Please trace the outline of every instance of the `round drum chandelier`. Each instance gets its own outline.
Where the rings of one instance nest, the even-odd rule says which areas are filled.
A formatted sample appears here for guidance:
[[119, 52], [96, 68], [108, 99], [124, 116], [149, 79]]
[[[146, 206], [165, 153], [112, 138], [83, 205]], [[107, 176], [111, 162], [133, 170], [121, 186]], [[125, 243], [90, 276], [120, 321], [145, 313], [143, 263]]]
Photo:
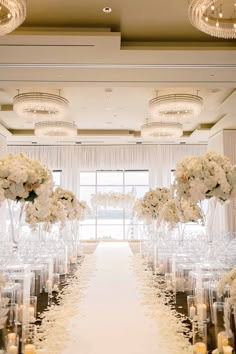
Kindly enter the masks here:
[[62, 119], [67, 115], [68, 111], [69, 105], [68, 101], [64, 98], [58, 95], [48, 93], [36, 92], [25, 93], [19, 94], [13, 98], [13, 109], [19, 116], [27, 118], [42, 118], [45, 120], [53, 118], [56, 119]]
[[141, 136], [145, 138], [169, 139], [178, 138], [182, 136], [183, 132], [183, 128], [182, 124], [174, 122], [175, 123], [161, 122], [150, 122], [141, 126]]
[[151, 115], [158, 118], [163, 119], [176, 118], [190, 118], [195, 117], [199, 115], [202, 109], [203, 105], [203, 99], [197, 95], [185, 94], [171, 94], [159, 96], [149, 101], [149, 110]]
[[209, 35], [220, 38], [231, 39], [236, 38], [236, 5], [235, 1], [229, 0], [225, 1], [213, 0], [190, 0], [188, 10], [188, 14], [191, 24], [199, 30]]
[[73, 123], [65, 121], [43, 121], [35, 124], [35, 135], [39, 137], [75, 137], [77, 134], [77, 126]]
[[0, 0], [0, 35], [4, 35], [10, 33], [23, 23], [26, 17], [26, 0]]

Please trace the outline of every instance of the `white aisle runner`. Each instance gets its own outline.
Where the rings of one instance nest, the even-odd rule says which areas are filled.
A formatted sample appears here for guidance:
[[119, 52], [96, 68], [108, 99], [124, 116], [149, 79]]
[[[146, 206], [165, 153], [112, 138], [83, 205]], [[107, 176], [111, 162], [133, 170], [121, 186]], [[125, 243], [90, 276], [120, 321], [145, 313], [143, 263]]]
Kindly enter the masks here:
[[86, 297], [82, 300], [79, 313], [76, 315], [71, 324], [71, 341], [63, 352], [63, 354], [162, 354], [158, 348], [158, 341], [157, 328], [154, 320], [145, 316], [145, 308], [141, 304], [141, 299], [138, 292], [138, 283], [132, 268], [130, 259], [131, 253], [128, 243], [100, 243], [96, 251], [96, 270], [88, 288]]

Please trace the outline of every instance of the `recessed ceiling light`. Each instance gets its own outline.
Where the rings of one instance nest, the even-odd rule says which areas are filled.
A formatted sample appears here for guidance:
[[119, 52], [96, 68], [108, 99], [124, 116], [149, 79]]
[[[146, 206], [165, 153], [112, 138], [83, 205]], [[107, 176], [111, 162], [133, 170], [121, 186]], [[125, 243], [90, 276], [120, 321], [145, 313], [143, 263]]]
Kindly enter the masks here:
[[111, 121], [107, 121], [106, 124], [109, 125], [113, 123]]
[[104, 13], [111, 13], [112, 12], [112, 8], [108, 7], [104, 7], [103, 10]]

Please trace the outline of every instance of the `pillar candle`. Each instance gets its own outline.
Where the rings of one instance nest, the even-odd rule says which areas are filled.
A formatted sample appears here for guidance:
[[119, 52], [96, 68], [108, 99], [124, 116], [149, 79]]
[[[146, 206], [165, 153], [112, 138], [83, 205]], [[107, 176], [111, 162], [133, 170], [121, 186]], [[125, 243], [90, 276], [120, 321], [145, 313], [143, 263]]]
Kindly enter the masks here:
[[207, 349], [205, 343], [201, 342], [197, 342], [194, 346], [194, 353], [199, 354], [205, 354], [207, 353]]
[[19, 323], [20, 321], [22, 323], [23, 320], [24, 306], [25, 305], [20, 305], [18, 312]]
[[189, 315], [190, 319], [193, 319], [194, 318], [196, 314], [196, 310], [195, 306], [191, 305], [193, 306], [190, 306], [189, 311]]
[[197, 313], [199, 317], [199, 320], [203, 321], [207, 319], [207, 308], [205, 304], [198, 304], [197, 307]]
[[15, 342], [16, 338], [16, 333], [10, 333], [6, 336], [8, 337], [8, 342]]
[[228, 339], [225, 334], [225, 332], [221, 331], [222, 332], [218, 333], [217, 340], [217, 346], [220, 353], [223, 353], [223, 346], [227, 346], [228, 344]]
[[7, 353], [10, 354], [18, 354], [18, 350], [17, 346], [13, 345], [12, 345], [8, 348]]
[[234, 349], [230, 346], [223, 346], [223, 354], [232, 354], [233, 350]]
[[30, 344], [26, 344], [28, 345], [25, 345], [24, 350], [24, 354], [36, 354], [36, 349], [35, 345]]

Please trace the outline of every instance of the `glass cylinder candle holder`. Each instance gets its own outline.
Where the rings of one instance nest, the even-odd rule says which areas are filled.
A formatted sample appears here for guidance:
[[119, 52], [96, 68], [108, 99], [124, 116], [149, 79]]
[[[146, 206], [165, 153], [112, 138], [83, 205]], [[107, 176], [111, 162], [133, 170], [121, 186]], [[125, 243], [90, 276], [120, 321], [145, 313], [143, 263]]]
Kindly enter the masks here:
[[224, 302], [220, 302], [216, 301], [218, 302], [214, 302], [212, 306], [212, 311], [213, 315], [212, 318], [212, 322], [214, 325], [217, 332], [218, 333], [224, 329]]
[[173, 273], [166, 273], [165, 276], [166, 286], [166, 290], [171, 291], [173, 291], [172, 274]]
[[10, 332], [6, 335], [5, 340], [6, 346], [6, 350], [7, 354], [18, 354], [19, 342], [19, 338], [15, 332]]
[[188, 295], [187, 298], [188, 317], [192, 320], [194, 319], [197, 314], [197, 310], [196, 297], [193, 295]]
[[193, 322], [193, 346], [194, 354], [200, 354], [198, 353], [205, 354], [207, 353], [207, 325], [205, 322], [201, 321], [195, 321], [197, 322]]
[[60, 276], [60, 274], [58, 273], [54, 273], [53, 276], [53, 286], [52, 291], [59, 292]]
[[205, 321], [209, 320], [209, 310], [208, 297], [208, 293], [207, 289], [203, 288], [197, 288], [196, 290], [195, 288], [195, 292], [197, 307], [197, 314], [199, 321]]
[[35, 296], [31, 296], [30, 299], [29, 310], [28, 308], [29, 316], [29, 322], [33, 323], [34, 322], [36, 321], [37, 307], [37, 297]]
[[34, 343], [35, 338], [37, 331], [36, 325], [32, 324], [28, 324], [23, 326], [22, 333], [23, 352], [23, 353], [30, 354], [35, 354], [36, 350], [36, 348], [33, 343]]
[[225, 347], [229, 345], [229, 340], [227, 336], [225, 331], [222, 331], [217, 334], [217, 349], [218, 347], [219, 354], [223, 354], [224, 353], [223, 351], [223, 347]]

